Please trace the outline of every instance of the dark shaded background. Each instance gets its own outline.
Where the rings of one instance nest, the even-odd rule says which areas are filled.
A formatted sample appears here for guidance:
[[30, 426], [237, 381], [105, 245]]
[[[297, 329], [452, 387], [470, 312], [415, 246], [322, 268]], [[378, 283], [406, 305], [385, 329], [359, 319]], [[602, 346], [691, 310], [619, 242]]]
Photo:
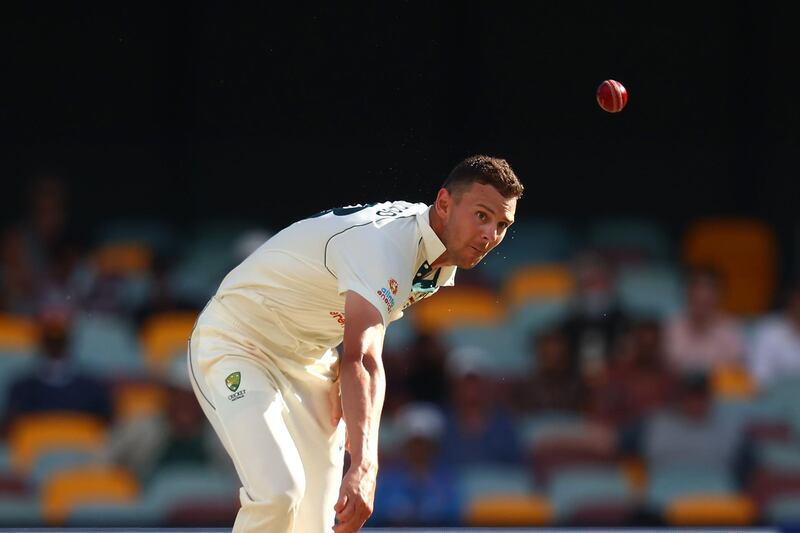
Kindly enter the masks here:
[[[3, 219], [13, 219], [26, 184], [39, 172], [59, 172], [72, 183], [74, 218], [87, 229], [112, 217], [156, 216], [177, 224], [191, 225], [200, 219], [238, 217], [275, 227], [330, 205], [399, 198], [428, 201], [449, 169], [467, 154], [482, 152], [507, 157], [529, 188], [518, 215], [560, 216], [572, 221], [609, 214], [648, 215], [677, 226], [692, 217], [717, 213], [758, 215], [775, 222], [785, 240], [794, 229], [797, 198], [798, 67], [797, 6], [789, 2], [572, 2], [484, 3], [395, 2], [359, 5], [233, 6], [227, 4], [29, 5], [1, 8], [0, 166], [5, 184]], [[605, 114], [594, 102], [594, 89], [606, 77], [622, 81], [631, 93], [628, 107], [619, 115]]]

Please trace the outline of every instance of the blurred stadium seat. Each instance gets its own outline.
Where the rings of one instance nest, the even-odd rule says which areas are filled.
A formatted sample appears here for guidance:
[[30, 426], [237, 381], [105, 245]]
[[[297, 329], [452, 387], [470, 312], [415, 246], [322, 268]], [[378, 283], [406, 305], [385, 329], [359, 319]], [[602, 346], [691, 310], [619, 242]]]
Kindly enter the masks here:
[[146, 516], [150, 517], [158, 523], [164, 523], [169, 515], [177, 508], [201, 501], [229, 501], [232, 496], [238, 494], [239, 482], [226, 473], [209, 468], [201, 468], [194, 466], [175, 465], [162, 468], [155, 473], [153, 478], [145, 485], [141, 500], [138, 504], [141, 512]]
[[459, 351], [462, 355], [469, 351], [483, 360], [470, 361], [476, 363], [488, 374], [496, 377], [511, 376], [519, 376], [530, 370], [532, 361], [531, 355], [527, 353], [525, 344], [516, 336], [509, 329], [505, 323], [491, 325], [477, 325], [457, 327], [446, 330], [444, 337], [445, 341], [453, 352]]
[[470, 502], [477, 498], [481, 498], [489, 496], [523, 496], [532, 495], [534, 491], [534, 484], [531, 478], [531, 473], [516, 466], [490, 465], [471, 465], [460, 469], [459, 474], [460, 487], [465, 501]]
[[757, 384], [745, 367], [720, 367], [712, 370], [711, 381], [712, 391], [716, 397], [725, 399], [730, 398], [751, 398], [756, 394]]
[[672, 239], [665, 227], [656, 221], [637, 218], [606, 218], [591, 222], [587, 228], [586, 245], [609, 259], [618, 266], [628, 264], [644, 264], [658, 262], [672, 262], [675, 257], [675, 247]]
[[250, 224], [234, 221], [208, 222], [197, 227], [180, 253], [178, 261], [170, 275], [171, 284], [177, 296], [202, 308], [214, 293], [224, 277], [244, 257], [238, 257], [236, 247], [237, 239], [251, 228]]
[[162, 411], [166, 401], [166, 392], [163, 387], [155, 383], [143, 382], [129, 382], [118, 382], [114, 389], [114, 420], [120, 421], [141, 416], [148, 416]]
[[8, 528], [14, 530], [21, 528], [30, 528], [41, 527], [45, 525], [44, 516], [41, 503], [39, 499], [36, 495], [22, 496], [8, 496], [0, 495], [0, 527]]
[[772, 472], [786, 474], [800, 474], [800, 442], [794, 441], [785, 442], [775, 441], [762, 441], [756, 445], [755, 456], [755, 461], [759, 468]]
[[75, 321], [70, 341], [73, 357], [85, 372], [104, 378], [140, 376], [144, 374], [145, 369], [135, 329], [130, 321], [113, 315], [98, 313], [82, 313]]
[[36, 349], [38, 344], [38, 329], [33, 321], [24, 317], [20, 317], [7, 314], [0, 314], [0, 356], [29, 355], [33, 353]]
[[544, 264], [523, 267], [511, 273], [503, 284], [502, 289], [503, 300], [513, 308], [521, 307], [531, 301], [537, 301], [553, 299], [558, 300], [566, 300], [570, 298], [574, 290], [574, 280], [569, 268], [559, 264]]
[[140, 334], [140, 341], [148, 368], [158, 374], [164, 371], [169, 365], [172, 358], [176, 356], [185, 357], [189, 339], [197, 317], [197, 313], [191, 312], [169, 312], [155, 315], [151, 317], [143, 324]]
[[97, 418], [86, 414], [63, 412], [47, 412], [19, 416], [13, 423], [10, 429], [8, 438], [11, 456], [12, 466], [17, 472], [29, 472], [36, 462], [40, 455], [57, 450], [71, 450], [92, 453], [99, 451], [106, 439], [106, 428], [103, 422]]
[[109, 221], [95, 229], [94, 241], [99, 248], [106, 245], [131, 244], [142, 245], [152, 250], [157, 254], [173, 254], [175, 250], [176, 234], [169, 225], [155, 220], [147, 219], [139, 220], [117, 220]]
[[42, 488], [42, 504], [46, 522], [50, 525], [63, 525], [66, 521], [75, 505], [89, 502], [96, 504], [102, 502], [119, 503], [134, 502], [139, 492], [139, 486], [134, 476], [125, 469], [91, 466], [64, 470], [57, 472], [45, 482]]
[[472, 287], [460, 288], [456, 287], [440, 289], [434, 298], [427, 298], [416, 304], [412, 317], [420, 331], [427, 332], [438, 332], [459, 326], [484, 325], [497, 323], [502, 319], [505, 313], [505, 308], [496, 294], [489, 290]]
[[782, 528], [782, 530], [789, 531], [795, 530], [800, 524], [800, 493], [793, 493], [784, 495], [777, 497], [768, 503], [763, 513], [767, 523]]
[[758, 517], [758, 511], [753, 501], [743, 495], [719, 496], [699, 496], [695, 495], [688, 497], [678, 497], [668, 504], [665, 514], [667, 522], [672, 525], [682, 527], [735, 526], [744, 527], [753, 525]]
[[144, 273], [152, 269], [153, 259], [153, 252], [146, 245], [135, 243], [118, 243], [102, 245], [93, 252], [93, 262], [99, 274], [106, 276], [127, 276]]
[[578, 512], [583, 508], [589, 506], [598, 511], [600, 507], [606, 505], [616, 510], [632, 509], [634, 505], [634, 495], [622, 471], [616, 467], [586, 466], [572, 466], [559, 469], [553, 472], [547, 484], [547, 492], [554, 509], [557, 522], [568, 522]]
[[656, 511], [662, 512], [674, 501], [679, 498], [690, 497], [725, 497], [737, 495], [737, 490], [731, 472], [705, 468], [699, 465], [671, 466], [664, 467], [649, 467], [649, 483], [646, 496], [646, 503]]
[[34, 488], [39, 488], [51, 477], [60, 470], [68, 470], [80, 466], [84, 466], [90, 464], [96, 460], [96, 455], [93, 451], [70, 449], [54, 449], [54, 450], [43, 452], [37, 456], [31, 468], [28, 479]]
[[469, 503], [465, 512], [465, 521], [467, 526], [474, 527], [533, 527], [547, 525], [552, 522], [553, 511], [548, 501], [540, 496], [530, 495], [506, 495], [504, 496], [486, 496], [474, 499]]
[[620, 304], [625, 312], [633, 317], [642, 317], [660, 319], [665, 319], [677, 312], [683, 304], [683, 283], [677, 270], [667, 264], [654, 264], [627, 268], [620, 270], [617, 277], [616, 288]]
[[723, 277], [723, 307], [731, 312], [743, 315], [752, 315], [766, 312], [772, 304], [777, 281], [777, 265], [778, 255], [776, 238], [772, 228], [762, 221], [742, 218], [699, 219], [688, 226], [683, 239], [683, 257], [686, 264], [693, 266], [710, 266], [719, 270]]

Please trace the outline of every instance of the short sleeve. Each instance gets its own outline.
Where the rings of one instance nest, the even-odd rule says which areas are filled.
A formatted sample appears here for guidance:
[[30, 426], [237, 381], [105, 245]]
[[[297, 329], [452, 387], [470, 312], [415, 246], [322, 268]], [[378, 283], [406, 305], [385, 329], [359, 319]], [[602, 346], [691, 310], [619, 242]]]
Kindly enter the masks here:
[[337, 278], [339, 295], [352, 290], [374, 305], [381, 314], [384, 325], [388, 326], [391, 314], [403, 305], [397, 294], [403, 294], [400, 290], [400, 282], [409, 276], [402, 275], [403, 266], [406, 262], [387, 240], [382, 239], [378, 229], [370, 226], [352, 228], [331, 238], [325, 250], [326, 267]]

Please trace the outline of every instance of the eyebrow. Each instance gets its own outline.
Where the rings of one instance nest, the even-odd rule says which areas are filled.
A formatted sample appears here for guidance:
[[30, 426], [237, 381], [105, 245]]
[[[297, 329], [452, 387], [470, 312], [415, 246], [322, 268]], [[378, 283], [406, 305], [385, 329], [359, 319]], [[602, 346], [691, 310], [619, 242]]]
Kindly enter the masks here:
[[[476, 204], [476, 205], [488, 211], [493, 215], [497, 216], [497, 214], [492, 208], [487, 205], [483, 203], [480, 202]], [[510, 226], [510, 225], [514, 223], [514, 220], [503, 217], [505, 222]]]

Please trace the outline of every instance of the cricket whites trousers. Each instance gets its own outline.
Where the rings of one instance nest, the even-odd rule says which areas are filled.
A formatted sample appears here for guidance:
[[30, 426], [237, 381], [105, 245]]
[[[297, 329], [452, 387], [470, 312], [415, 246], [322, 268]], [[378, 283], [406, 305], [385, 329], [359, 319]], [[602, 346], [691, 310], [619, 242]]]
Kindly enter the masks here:
[[[242, 485], [239, 492], [241, 504], [233, 529], [235, 533], [253, 532], [266, 533], [318, 533], [330, 531], [336, 518], [334, 509], [341, 483], [344, 455], [344, 422], [335, 427], [331, 425], [329, 391], [333, 385], [330, 379], [307, 372], [281, 370], [275, 362], [283, 346], [265, 344], [270, 337], [269, 329], [255, 336], [243, 326], [218, 302], [212, 300], [198, 319], [189, 343], [188, 368], [193, 388], [204, 412], [233, 461]], [[276, 331], [276, 339], [285, 334]]]

